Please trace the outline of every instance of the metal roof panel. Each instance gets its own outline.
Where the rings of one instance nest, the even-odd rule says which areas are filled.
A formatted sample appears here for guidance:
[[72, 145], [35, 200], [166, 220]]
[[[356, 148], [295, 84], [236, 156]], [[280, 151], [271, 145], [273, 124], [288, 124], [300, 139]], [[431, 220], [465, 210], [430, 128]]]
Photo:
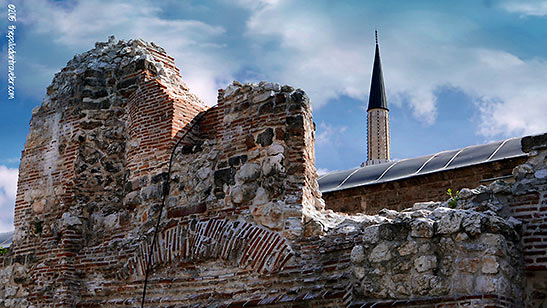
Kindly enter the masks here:
[[445, 151], [432, 155], [428, 155], [399, 161], [376, 165], [367, 166], [344, 171], [335, 172], [321, 176], [318, 181], [320, 188], [322, 192], [341, 190], [349, 188], [390, 181], [435, 172], [483, 163], [491, 161], [526, 155], [521, 149], [521, 138], [511, 138], [504, 141], [494, 142], [486, 144], [468, 147], [456, 150]]
[[318, 182], [321, 188], [321, 191], [328, 191], [336, 189], [351, 173], [358, 169], [358, 168], [348, 170], [335, 172], [333, 172], [325, 175], [318, 179]]
[[476, 146], [471, 146], [463, 149], [446, 168], [451, 168], [462, 167], [484, 162], [488, 161], [488, 159], [494, 152], [503, 142], [494, 142], [490, 143]]
[[415, 174], [424, 163], [434, 155], [426, 155], [428, 156], [423, 156], [415, 158], [407, 159], [402, 160], [397, 162], [393, 167], [388, 170], [380, 180], [382, 182], [404, 177]]
[[523, 138], [510, 138], [512, 139], [507, 139], [503, 145], [500, 148], [490, 159], [491, 160], [495, 160], [507, 158], [516, 156], [525, 155], [521, 148], [521, 139]]
[[348, 188], [362, 185], [376, 181], [384, 172], [388, 168], [396, 162], [389, 162], [389, 163], [367, 166], [361, 168], [351, 175], [338, 189], [344, 189]]
[[452, 150], [450, 151], [446, 151], [435, 154], [435, 156], [428, 162], [427, 163], [418, 174], [422, 174], [436, 171], [441, 169], [445, 167], [450, 161], [460, 150]]

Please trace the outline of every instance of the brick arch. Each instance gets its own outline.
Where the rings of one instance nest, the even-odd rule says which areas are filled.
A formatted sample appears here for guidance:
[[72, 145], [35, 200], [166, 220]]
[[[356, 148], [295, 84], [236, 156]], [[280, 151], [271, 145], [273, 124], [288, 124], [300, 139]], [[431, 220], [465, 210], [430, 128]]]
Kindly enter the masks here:
[[[215, 259], [224, 261], [234, 266], [251, 269], [258, 273], [278, 273], [294, 254], [289, 242], [278, 233], [266, 229], [250, 223], [238, 220], [218, 219], [209, 219], [207, 220], [195, 220], [175, 225], [166, 229], [158, 235], [158, 239], [153, 250], [152, 261], [153, 268], [160, 268], [176, 261], [190, 261], [197, 262]], [[136, 279], [143, 277], [146, 270], [146, 264], [151, 248], [151, 238], [137, 247], [136, 255], [129, 260], [129, 268], [132, 276]]]

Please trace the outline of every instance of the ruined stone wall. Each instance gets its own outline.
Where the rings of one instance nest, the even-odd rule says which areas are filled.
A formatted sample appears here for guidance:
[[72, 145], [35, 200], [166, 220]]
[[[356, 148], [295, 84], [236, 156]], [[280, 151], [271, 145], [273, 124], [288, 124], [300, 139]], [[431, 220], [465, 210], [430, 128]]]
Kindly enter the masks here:
[[[377, 235], [373, 227], [366, 228], [362, 244], [353, 248], [354, 294], [367, 307], [377, 304], [397, 306], [398, 299], [410, 297], [409, 307], [426, 307], [430, 305], [471, 303], [476, 306], [524, 307], [542, 307], [547, 304], [547, 272], [545, 268], [546, 213], [547, 161], [547, 134], [522, 138], [522, 150], [528, 153], [527, 161], [512, 170], [513, 178], [495, 181], [488, 185], [471, 189], [465, 188], [460, 191], [459, 200], [454, 205], [457, 209], [444, 208], [439, 206], [449, 207], [449, 203], [418, 204], [399, 213], [384, 209], [380, 214], [392, 216], [393, 221], [388, 227], [379, 224], [378, 228], [397, 229], [397, 236]], [[425, 298], [411, 299], [429, 287]], [[423, 264], [429, 264], [431, 268], [424, 270]], [[381, 284], [370, 283], [381, 279]], [[405, 248], [413, 246], [411, 253]], [[378, 302], [377, 297], [387, 300]], [[420, 249], [420, 241], [425, 245]], [[433, 286], [442, 288], [436, 291]], [[369, 234], [373, 234], [374, 241]]]
[[[267, 289], [272, 285], [258, 277], [263, 274], [278, 272], [297, 257], [289, 239], [301, 239], [304, 233], [304, 210], [313, 211], [322, 206], [318, 196], [313, 149], [314, 133], [309, 100], [303, 91], [268, 83], [242, 85], [237, 83], [220, 92], [218, 105], [208, 111], [186, 88], [171, 58], [160, 47], [140, 41], [118, 42], [111, 40], [84, 54], [76, 56], [54, 80], [43, 105], [35, 110], [22, 160], [16, 211], [16, 237], [10, 253], [1, 259], [5, 265], [3, 278], [9, 280], [14, 271], [22, 272], [24, 277], [9, 281], [14, 285], [1, 291], [12, 299], [1, 303], [9, 306], [42, 305], [71, 306], [122, 305], [139, 301], [148, 255], [152, 252], [154, 268], [149, 289], [152, 303], [165, 301], [153, 296], [159, 291], [162, 295], [169, 287], [178, 296], [173, 303], [201, 302], [203, 298], [195, 298], [196, 289], [188, 289], [187, 284], [198, 276], [218, 275], [213, 292], [219, 284], [231, 284], [225, 277], [236, 276], [249, 284], [248, 292], [236, 292], [226, 299], [226, 292], [214, 292], [208, 295], [214, 301], [257, 298], [271, 300], [286, 291], [287, 283], [281, 283], [277, 293]], [[167, 180], [170, 188], [157, 245], [151, 250], [152, 233]], [[167, 172], [171, 148], [181, 138], [185, 139], [175, 153], [173, 167], [169, 179]], [[169, 277], [181, 281], [178, 289]], [[280, 281], [295, 279], [281, 276]]]
[[354, 306], [358, 307], [357, 302], [368, 307], [378, 303], [378, 299], [384, 299], [384, 305], [392, 305], [402, 299], [410, 299], [408, 307], [432, 307], [439, 304], [456, 304], [463, 305], [467, 300], [474, 307], [484, 307], [490, 305], [501, 307], [521, 306], [523, 282], [521, 267], [522, 248], [520, 244], [520, 236], [515, 230], [516, 220], [505, 221], [491, 211], [482, 212], [471, 210], [451, 209], [434, 202], [417, 204], [411, 209], [400, 212], [385, 210], [380, 215], [387, 216], [389, 221], [366, 228], [362, 238], [353, 249], [351, 256], [352, 261]]
[[384, 208], [401, 211], [406, 208], [412, 207], [414, 203], [430, 201], [444, 201], [447, 197], [446, 193], [449, 188], [456, 191], [466, 187], [474, 187], [490, 183], [481, 181], [498, 177], [510, 175], [513, 168], [526, 162], [527, 157], [518, 157], [445, 171], [382, 183], [323, 193], [322, 197], [325, 201], [327, 209], [350, 214], [363, 213], [374, 215]]
[[[190, 122], [194, 115], [206, 108], [186, 88], [173, 62], [160, 47], [137, 40], [116, 42], [113, 38], [106, 43], [97, 43], [95, 49], [73, 58], [61, 72], [56, 75], [41, 106], [35, 108], [21, 161], [15, 212], [15, 233], [12, 248], [16, 264], [28, 264], [25, 280], [21, 283], [27, 286], [25, 299], [31, 302], [54, 303], [69, 305], [78, 301], [80, 296], [81, 278], [78, 260], [82, 249], [125, 234], [137, 223], [133, 206], [123, 200], [132, 189], [129, 178], [133, 179], [150, 170], [158, 172], [166, 168], [166, 158], [174, 141], [174, 132]], [[101, 267], [102, 262], [94, 262], [90, 267]], [[184, 109], [184, 117], [180, 117], [180, 109]]]
[[522, 150], [529, 155], [527, 162], [516, 167], [513, 171], [514, 178], [510, 181], [497, 181], [488, 186], [470, 190], [464, 190], [461, 194], [463, 206], [471, 208], [479, 207], [495, 209], [504, 217], [515, 218], [522, 223], [522, 236], [524, 267], [526, 277], [525, 296], [524, 296], [527, 307], [542, 307], [547, 305], [547, 178], [547, 134], [532, 136], [522, 138]]
[[[318, 191], [314, 160], [314, 131], [310, 101], [302, 90], [272, 83], [242, 84], [236, 82], [219, 92], [218, 106], [207, 109], [186, 87], [172, 61], [159, 46], [137, 40], [128, 42], [111, 40], [72, 60], [54, 80], [44, 104], [34, 111], [30, 132], [22, 157], [16, 208], [16, 236], [8, 254], [0, 256], [0, 307], [136, 307], [140, 302], [148, 257], [152, 259], [146, 307], [333, 307], [395, 305], [394, 299], [420, 307], [435, 304], [518, 307], [521, 298], [540, 303], [542, 270], [523, 272], [523, 249], [535, 249], [542, 224], [534, 213], [521, 224], [504, 210], [509, 199], [528, 209], [536, 191], [542, 203], [545, 192], [541, 158], [518, 170], [513, 185], [497, 182], [486, 188], [464, 191], [456, 209], [447, 208], [447, 203], [433, 203], [401, 213], [386, 210], [379, 215], [348, 215], [326, 210]], [[152, 244], [163, 195], [167, 200], [161, 212], [157, 243]], [[539, 253], [528, 266], [542, 266]], [[544, 157], [546, 151], [539, 149], [535, 157]], [[459, 281], [472, 281], [472, 290]], [[525, 242], [518, 241], [523, 228]], [[168, 173], [171, 152], [174, 160]], [[532, 284], [530, 291], [522, 286]]]

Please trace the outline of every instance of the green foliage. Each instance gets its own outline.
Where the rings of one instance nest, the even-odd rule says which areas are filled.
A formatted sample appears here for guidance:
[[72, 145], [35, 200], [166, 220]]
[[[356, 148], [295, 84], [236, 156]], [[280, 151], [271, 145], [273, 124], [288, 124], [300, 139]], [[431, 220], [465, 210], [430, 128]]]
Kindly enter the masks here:
[[37, 219], [34, 223], [34, 228], [35, 234], [41, 234], [43, 229], [43, 222], [38, 220]]
[[450, 199], [448, 201], [448, 206], [452, 208], [454, 208], [457, 206], [457, 202], [459, 199], [459, 191], [455, 191], [457, 192], [453, 193], [452, 189], [449, 188], [447, 191], [447, 195], [451, 196], [450, 197]]
[[7, 254], [9, 250], [8, 248], [4, 248], [0, 247], [0, 255], [2, 255]]

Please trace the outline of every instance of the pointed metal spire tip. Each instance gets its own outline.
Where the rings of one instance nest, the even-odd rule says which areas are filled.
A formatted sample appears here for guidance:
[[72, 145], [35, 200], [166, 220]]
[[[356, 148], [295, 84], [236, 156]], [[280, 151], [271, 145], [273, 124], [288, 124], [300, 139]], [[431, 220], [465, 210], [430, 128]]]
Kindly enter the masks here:
[[379, 31], [375, 30], [375, 36], [376, 44], [378, 44], [378, 32]]

